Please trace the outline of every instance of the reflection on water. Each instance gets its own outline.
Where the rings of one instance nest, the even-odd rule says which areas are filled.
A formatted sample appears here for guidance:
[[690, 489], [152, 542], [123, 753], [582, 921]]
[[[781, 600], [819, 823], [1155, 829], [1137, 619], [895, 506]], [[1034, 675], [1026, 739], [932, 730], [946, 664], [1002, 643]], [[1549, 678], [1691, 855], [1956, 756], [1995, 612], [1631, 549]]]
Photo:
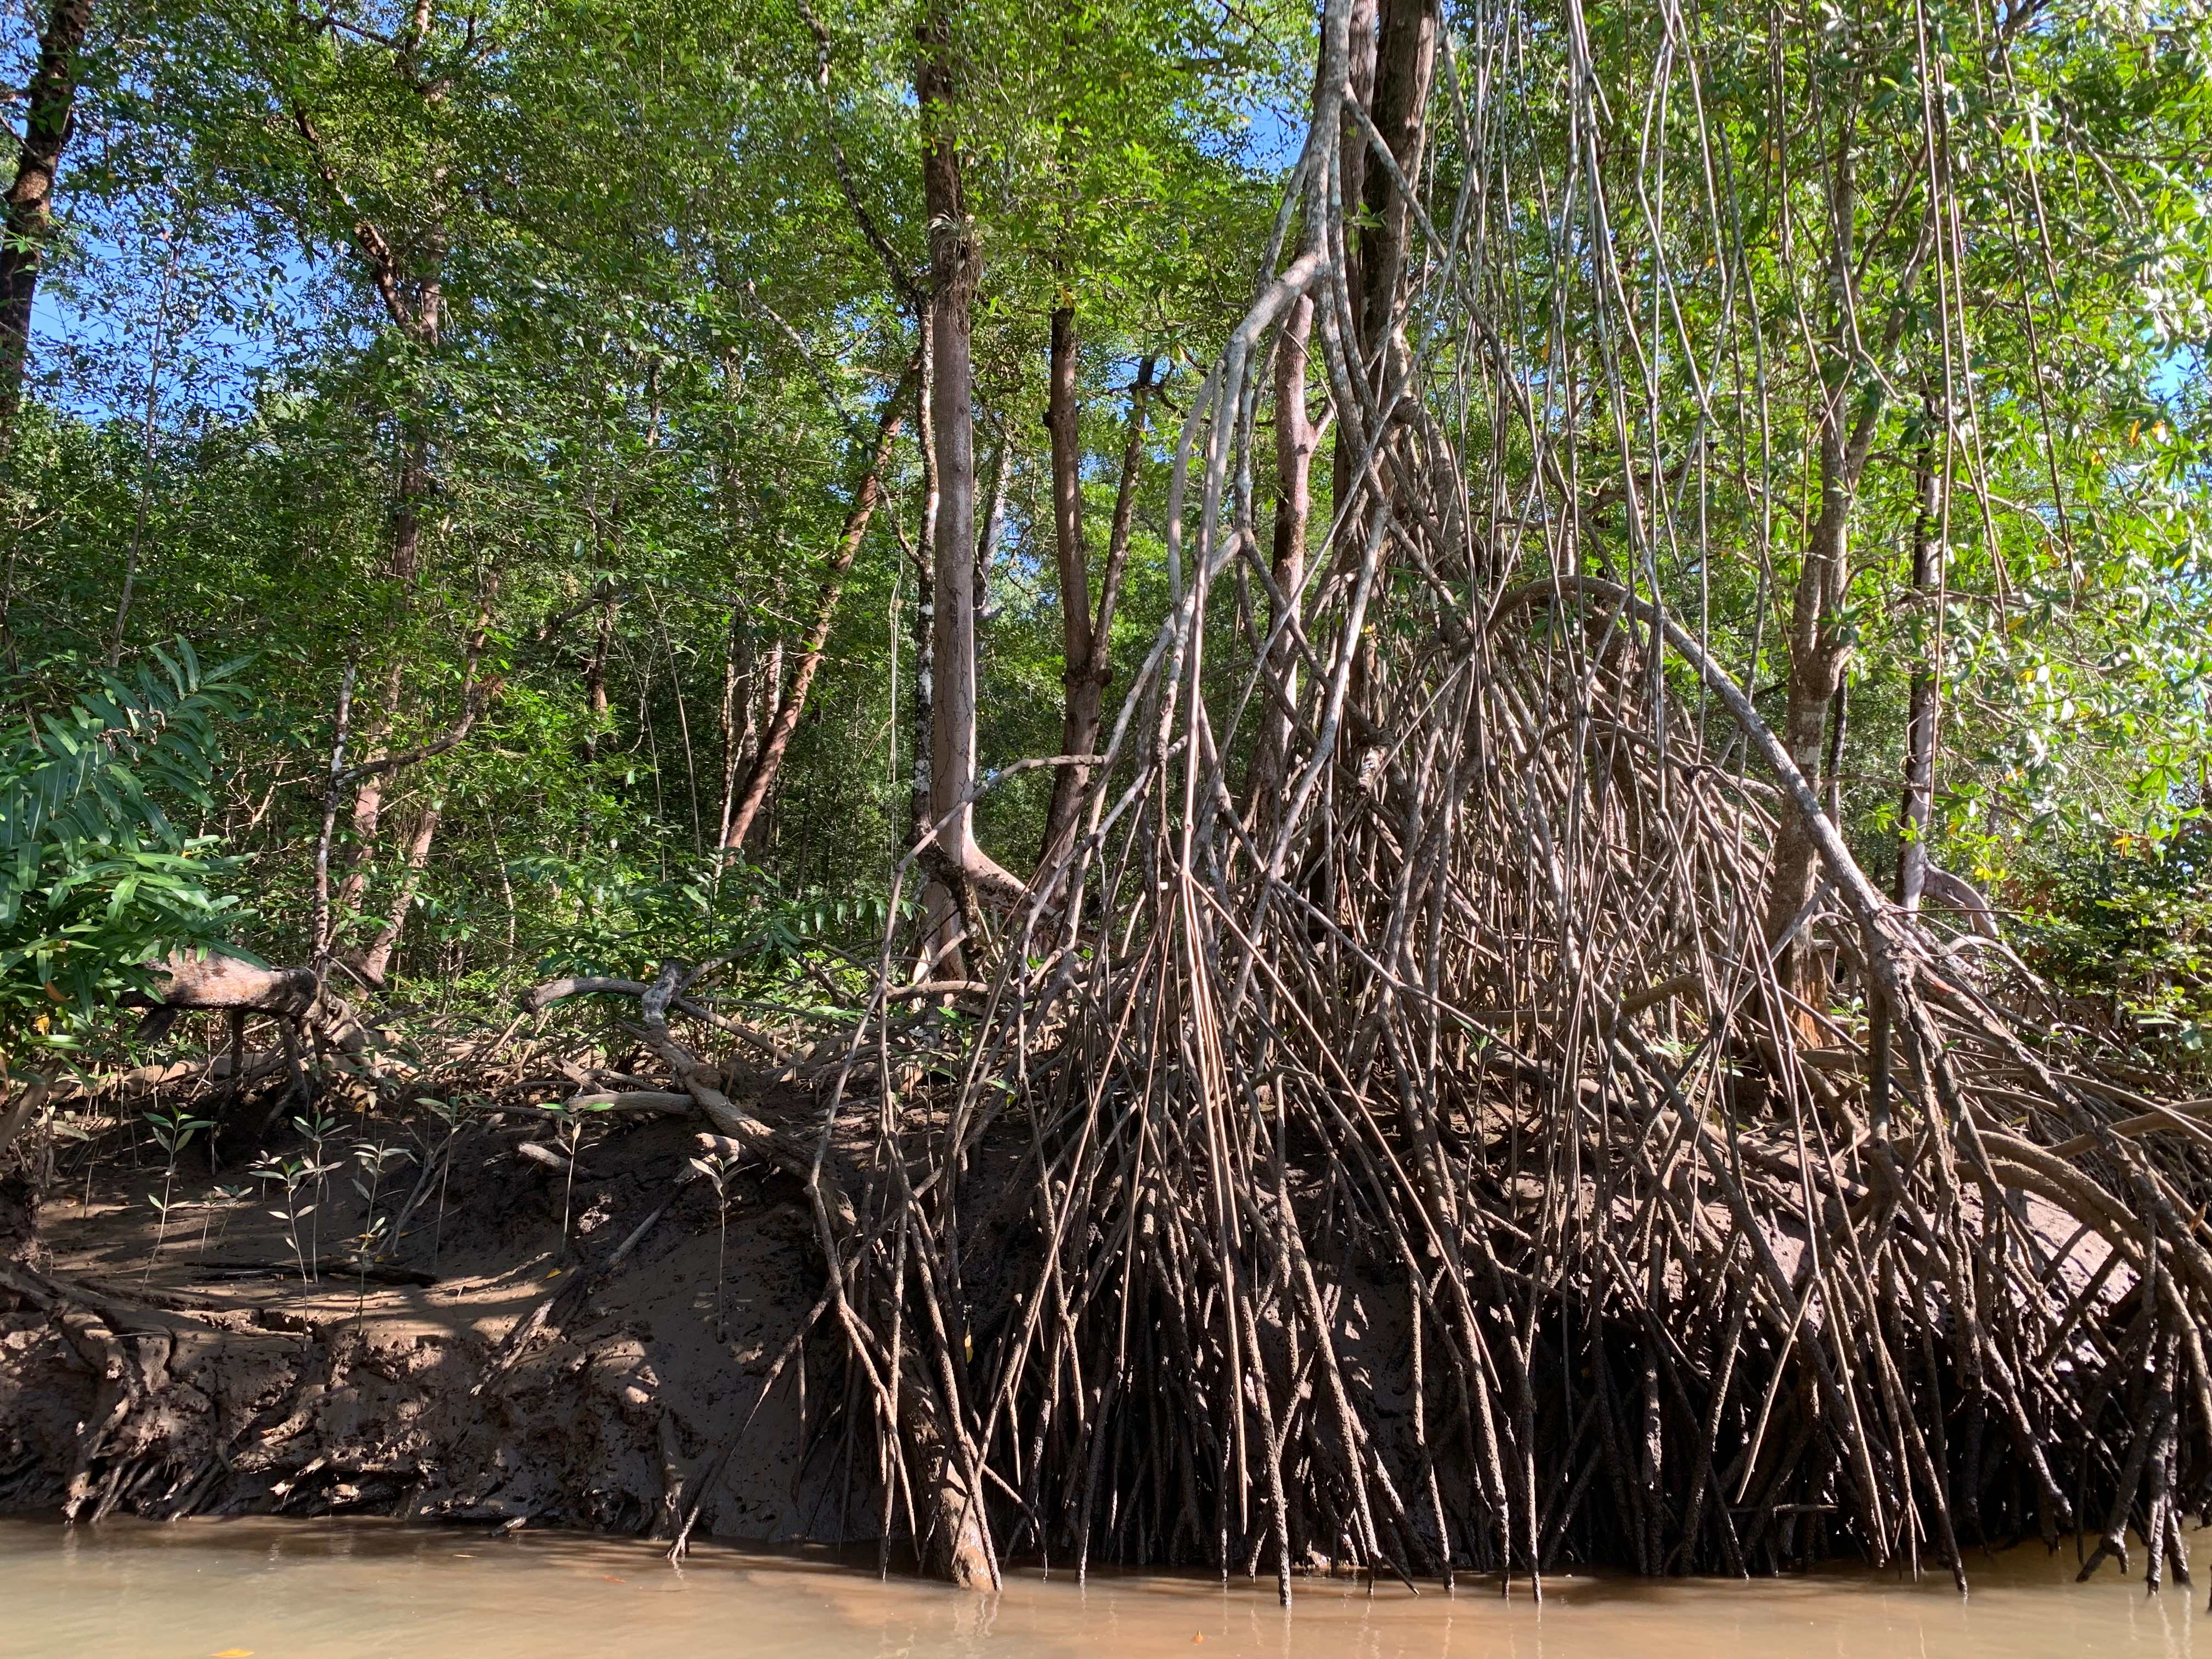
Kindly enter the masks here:
[[2037, 1547], [1974, 1565], [1972, 1600], [1961, 1604], [1947, 1581], [1838, 1574], [1781, 1581], [1671, 1583], [1586, 1577], [1550, 1581], [1540, 1611], [1520, 1589], [1505, 1602], [1492, 1584], [1421, 1595], [1326, 1581], [1304, 1583], [1289, 1615], [1274, 1607], [1270, 1588], [1158, 1578], [1096, 1578], [1082, 1590], [1064, 1575], [1018, 1574], [1001, 1597], [985, 1599], [802, 1560], [703, 1548], [677, 1571], [651, 1546], [545, 1533], [505, 1536], [375, 1523], [246, 1521], [108, 1524], [95, 1530], [0, 1522], [0, 1655], [239, 1656], [450, 1659], [576, 1655], [934, 1659], [1197, 1654], [1197, 1659], [1660, 1659], [1809, 1655], [1822, 1659], [2058, 1659], [2092, 1655], [2179, 1656], [2212, 1651], [2212, 1622], [2182, 1587], [2153, 1598], [2107, 1568], [2100, 1583], [2074, 1587], [2071, 1549], [2054, 1559]]

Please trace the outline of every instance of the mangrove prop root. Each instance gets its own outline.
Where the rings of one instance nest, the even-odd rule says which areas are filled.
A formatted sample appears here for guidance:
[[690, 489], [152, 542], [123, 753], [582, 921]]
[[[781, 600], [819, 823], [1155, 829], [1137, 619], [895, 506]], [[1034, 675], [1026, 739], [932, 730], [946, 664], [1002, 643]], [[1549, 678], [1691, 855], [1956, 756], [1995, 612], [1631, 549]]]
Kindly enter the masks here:
[[[775, 1043], [708, 1018], [688, 973], [545, 988], [636, 997], [644, 1033], [725, 1151], [753, 1152], [804, 1186], [826, 1279], [815, 1327], [847, 1366], [818, 1428], [842, 1445], [854, 1514], [962, 1583], [995, 1583], [1000, 1554], [1276, 1576], [1326, 1565], [1409, 1582], [1468, 1568], [1534, 1582], [1554, 1562], [1741, 1575], [1844, 1554], [1950, 1565], [1971, 1546], [2094, 1523], [2099, 1559], [2146, 1537], [2152, 1577], [2184, 1571], [2180, 1522], [2212, 1501], [2212, 1264], [2201, 1227], [2212, 1170], [2195, 1117], [2100, 1080], [2098, 1055], [2026, 1018], [2035, 989], [2003, 952], [1958, 953], [1883, 900], [1709, 637], [1638, 579], [1652, 526], [1700, 546], [1659, 476], [1585, 447], [1570, 473], [1551, 386], [1506, 299], [1520, 282], [1504, 220], [1514, 97], [1474, 68], [1511, 8], [1477, 8], [1445, 79], [1437, 141], [1457, 153], [1412, 183], [1407, 269], [1382, 328], [1365, 327], [1346, 275], [1340, 146], [1372, 131], [1345, 98], [1349, 6], [1332, 0], [1313, 124], [1253, 307], [1186, 406], [1165, 518], [1171, 606], [1085, 781], [1080, 823], [1017, 902], [988, 914], [958, 982], [899, 983], [920, 951], [902, 904], [925, 854], [901, 866], [872, 999], [840, 1041], [768, 1074], [702, 1061], [669, 1030], [672, 1011], [775, 1055]], [[1309, 301], [1342, 459], [1334, 520], [1298, 592], [1278, 591], [1256, 535], [1253, 454], [1276, 330]], [[1770, 932], [1770, 868], [1784, 835], [1818, 856], [1819, 886], [1787, 927]], [[1576, 296], [1631, 343], [1647, 324], [1598, 283]], [[763, 1115], [764, 1076], [813, 1108]], [[1632, 528], [1601, 535], [1590, 501], [1626, 506]], [[1583, 242], [1555, 267], [1585, 282]]]
[[[1458, 142], [1459, 185], [1413, 198], [1414, 258], [1387, 328], [1363, 331], [1346, 277], [1340, 154], [1346, 8], [1328, 8], [1316, 118], [1257, 300], [1186, 410], [1168, 510], [1171, 612], [1130, 684], [1075, 837], [994, 925], [957, 997], [897, 981], [915, 945], [893, 923], [875, 996], [824, 1086], [805, 1169], [828, 1284], [822, 1318], [845, 1352], [878, 1524], [938, 1547], [955, 1511], [981, 1550], [1277, 1576], [1326, 1563], [1382, 1577], [1445, 1577], [1457, 1566], [1533, 1579], [1551, 1561], [1745, 1574], [1840, 1553], [1961, 1566], [1962, 1549], [2095, 1518], [2107, 1552], [2131, 1528], [2179, 1571], [2177, 1523], [2212, 1498], [2211, 1262], [2199, 1226], [2212, 1170], [2186, 1116], [2094, 1083], [2098, 1057], [2021, 1036], [2001, 952], [1972, 964], [1882, 899], [1710, 639], [1639, 583], [1601, 577], [1542, 392], [1502, 305], [1493, 129], [1510, 100], [1461, 80], [1440, 142]], [[1326, 546], [1300, 593], [1277, 592], [1254, 531], [1253, 448], [1276, 326], [1310, 298], [1346, 469]], [[1782, 936], [1768, 933], [1769, 865], [1786, 826], [1819, 856], [1819, 890]], [[1639, 319], [1602, 293], [1589, 298], [1628, 338]], [[1615, 500], [1659, 486], [1623, 466]]]

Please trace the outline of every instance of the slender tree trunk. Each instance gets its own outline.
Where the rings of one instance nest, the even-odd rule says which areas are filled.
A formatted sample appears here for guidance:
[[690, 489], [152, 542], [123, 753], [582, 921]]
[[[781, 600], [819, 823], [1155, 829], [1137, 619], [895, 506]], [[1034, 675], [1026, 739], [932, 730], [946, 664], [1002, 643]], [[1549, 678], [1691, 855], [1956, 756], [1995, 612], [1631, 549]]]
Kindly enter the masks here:
[[[1377, 0], [1351, 0], [1347, 75], [1349, 98], [1360, 105], [1371, 107], [1376, 66]], [[1344, 204], [1364, 203], [1370, 159], [1367, 136], [1347, 109], [1342, 118], [1340, 137], [1340, 189]], [[1357, 461], [1356, 441], [1364, 426], [1356, 410], [1339, 410], [1331, 459], [1332, 504], [1340, 514], [1351, 493], [1352, 469]], [[1357, 228], [1348, 224], [1342, 229], [1344, 271], [1354, 327], [1364, 328], [1366, 313], [1362, 238]], [[1348, 548], [1362, 544], [1356, 533], [1340, 536], [1340, 544]]]
[[[1381, 0], [1370, 118], [1405, 178], [1418, 184], [1425, 146], [1425, 114], [1433, 80], [1438, 29], [1436, 0]], [[1365, 212], [1358, 239], [1361, 284], [1360, 343], [1363, 356], [1374, 362], [1372, 384], [1379, 396], [1390, 376], [1385, 352], [1391, 316], [1406, 267], [1411, 206], [1386, 167], [1366, 156], [1362, 194]]]
[[979, 628], [988, 623], [994, 613], [990, 599], [992, 568], [1003, 535], [1006, 501], [1014, 458], [1010, 443], [1002, 439], [993, 453], [987, 508], [977, 541], [975, 568], [975, 605]]
[[[1306, 532], [1313, 516], [1313, 456], [1320, 438], [1306, 405], [1306, 368], [1313, 343], [1314, 301], [1302, 295], [1291, 307], [1275, 343], [1275, 538], [1267, 571], [1277, 595], [1268, 611], [1268, 672], [1286, 702], [1296, 703], [1298, 693], [1297, 648], [1284, 623], [1296, 618], [1306, 578]], [[1253, 757], [1251, 800], [1262, 823], [1271, 823], [1290, 768], [1291, 716], [1272, 702], [1261, 714], [1259, 746]]]
[[917, 845], [928, 836], [932, 741], [934, 726], [934, 541], [938, 487], [936, 447], [931, 408], [934, 376], [933, 356], [928, 346], [925, 326], [923, 382], [918, 397], [917, 428], [921, 477], [921, 507], [915, 558], [917, 594], [913, 619], [915, 685], [912, 709], [910, 806], [912, 840]]
[[[1927, 839], [1932, 819], [1934, 766], [1938, 713], [1938, 685], [1932, 653], [1924, 653], [1914, 666], [1910, 686], [1903, 794], [1900, 810], [1897, 902], [1909, 914], [1917, 913], [1929, 867]], [[1918, 501], [1911, 563], [1911, 595], [1922, 614], [1915, 617], [1916, 626], [1928, 627], [1927, 613], [1940, 590], [1940, 556], [1937, 543], [1941, 517], [1941, 483], [1931, 437], [1923, 446], [1918, 466]]]
[[[1346, 276], [1356, 340], [1355, 378], [1378, 400], [1392, 379], [1390, 322], [1405, 266], [1411, 207], [1386, 167], [1371, 153], [1370, 137], [1348, 114], [1345, 118], [1344, 199], [1360, 204], [1358, 228], [1345, 229]], [[1365, 106], [1377, 133], [1408, 180], [1417, 179], [1425, 144], [1425, 115], [1433, 75], [1438, 24], [1435, 0], [1352, 0], [1350, 81], [1352, 98]], [[1375, 434], [1367, 430], [1366, 411], [1340, 410], [1331, 461], [1333, 501], [1340, 515], [1354, 492], [1353, 469]], [[1355, 707], [1369, 708], [1375, 701], [1380, 654], [1370, 647], [1362, 649], [1354, 660], [1351, 694]], [[1339, 533], [1340, 556], [1354, 560], [1367, 539], [1367, 522], [1348, 522]], [[1380, 474], [1378, 496], [1387, 503], [1392, 489], [1387, 463]]]
[[309, 943], [319, 985], [327, 969], [335, 930], [330, 880], [330, 856], [345, 775], [350, 731], [351, 708], [357, 670], [350, 662], [343, 672], [336, 708], [329, 775], [314, 857]]
[[[915, 556], [916, 600], [913, 616], [915, 684], [912, 708], [910, 805], [911, 841], [919, 847], [929, 837], [933, 817], [931, 813], [933, 734], [935, 728], [935, 539], [939, 477], [933, 420], [934, 359], [925, 323], [923, 381], [918, 398], [917, 428], [922, 477], [921, 507]], [[940, 963], [951, 957], [957, 974], [957, 918], [952, 894], [927, 860], [929, 873], [923, 892], [916, 977], [934, 977]]]
[[417, 423], [410, 422], [402, 438], [402, 456], [391, 510], [386, 574], [394, 580], [412, 585], [418, 580], [422, 568], [423, 509], [431, 489], [428, 440]]
[[[356, 797], [353, 859], [340, 896], [340, 920], [358, 908], [368, 882], [375, 842], [380, 832], [382, 799], [392, 773], [377, 773], [361, 780]], [[495, 577], [482, 594], [476, 620], [465, 644], [463, 670], [464, 713], [451, 740], [458, 741], [473, 724], [487, 693], [496, 693], [497, 683], [480, 686], [477, 677], [489, 640], [489, 625], [496, 589]], [[400, 892], [389, 923], [391, 940], [381, 926], [368, 950], [382, 940], [386, 958], [413, 897], [413, 890], [438, 825], [440, 811], [433, 809], [417, 822], [418, 845], [410, 846], [402, 869]], [[388, 734], [396, 720], [402, 679], [401, 665], [395, 664], [387, 683], [382, 729]], [[347, 960], [373, 982], [380, 979], [380, 970], [369, 972], [368, 951]], [[381, 753], [364, 760], [386, 758]]]
[[39, 61], [25, 94], [24, 132], [14, 179], [5, 198], [4, 234], [0, 234], [0, 444], [10, 438], [21, 404], [37, 283], [52, 232], [52, 202], [58, 163], [70, 131], [76, 87], [76, 64], [92, 14], [91, 0], [55, 0], [40, 33]]
[[[1848, 579], [1847, 522], [1855, 490], [1845, 475], [1844, 424], [1839, 410], [1823, 418], [1820, 437], [1821, 505], [1804, 556], [1793, 599], [1782, 740], [1795, 763], [1817, 790], [1824, 781], [1824, 742], [1848, 654], [1848, 641], [1835, 621]], [[1780, 941], [1816, 891], [1820, 864], [1808, 830], [1798, 815], [1784, 814], [1778, 831], [1768, 902], [1767, 937]], [[1802, 934], [1782, 948], [1775, 961], [1778, 978], [1785, 989], [1802, 990], [1802, 967], [1808, 957]]]
[[930, 815], [939, 848], [951, 867], [978, 887], [1006, 895], [1018, 894], [1022, 884], [987, 856], [975, 840], [973, 803], [967, 799], [977, 777], [975, 593], [975, 589], [976, 477], [973, 416], [972, 303], [981, 261], [965, 205], [962, 165], [950, 117], [958, 94], [945, 0], [933, 0], [922, 14], [915, 88], [926, 129], [922, 180], [929, 229], [931, 283], [927, 313], [933, 356], [931, 410], [938, 473], [933, 556], [934, 720], [932, 736]]
[[[975, 771], [975, 517], [976, 477], [974, 444], [971, 305], [981, 264], [965, 208], [961, 162], [948, 126], [952, 73], [943, 55], [950, 47], [932, 41], [917, 86], [932, 131], [923, 162], [926, 207], [929, 220], [932, 285], [928, 315], [933, 346], [932, 422], [937, 465], [933, 559], [934, 718], [931, 750], [931, 819], [952, 812], [954, 820], [939, 833], [939, 842], [957, 864], [972, 838], [972, 808], [954, 808]], [[933, 8], [928, 16], [942, 28], [942, 13]]]
[[[350, 819], [351, 838], [341, 858], [341, 874], [333, 919], [333, 939], [358, 909], [366, 891], [380, 831], [386, 775], [379, 773], [363, 778], [356, 787]], [[385, 744], [397, 720], [404, 682], [404, 661], [396, 659], [390, 666], [378, 708], [359, 735], [362, 761], [374, 762], [385, 757]]]
[[[306, 105], [288, 100], [287, 112], [336, 204], [353, 215], [354, 246], [391, 323], [414, 351], [426, 357], [435, 354], [442, 338], [442, 277], [448, 242], [435, 212], [429, 230], [408, 250], [397, 246], [374, 222], [357, 212], [331, 150]], [[397, 637], [422, 574], [426, 520], [435, 488], [433, 421], [420, 396], [410, 393], [397, 413], [398, 463], [388, 509], [388, 532], [383, 574], [404, 589], [392, 630]], [[358, 904], [373, 860], [383, 793], [382, 774], [365, 778], [354, 804], [354, 837], [334, 928], [343, 927], [343, 915]], [[416, 70], [432, 19], [428, 0], [416, 0], [410, 32], [392, 46], [394, 64], [404, 82], [430, 105], [444, 100], [442, 83], [425, 82]], [[391, 731], [398, 716], [402, 663], [396, 660], [374, 742]], [[447, 169], [437, 165], [425, 179], [433, 199], [442, 197]], [[469, 653], [471, 683], [482, 647], [485, 623], [480, 618]]]
[[586, 690], [589, 726], [582, 747], [586, 762], [596, 759], [599, 743], [606, 726], [609, 708], [608, 676], [617, 599], [611, 582], [604, 580], [593, 650], [586, 667]]
[[[1063, 714], [1060, 754], [1088, 753], [1095, 744], [1102, 689], [1092, 678], [1093, 633], [1083, 511], [1079, 396], [1079, 351], [1072, 295], [1050, 313], [1047, 423], [1049, 440], [1054, 533], [1063, 649]], [[1040, 861], [1054, 857], [1071, 830], [1082, 783], [1073, 769], [1058, 769], [1048, 810]]]
[[[433, 488], [430, 446], [426, 422], [417, 414], [402, 419], [399, 468], [389, 510], [385, 575], [405, 586], [399, 609], [403, 617], [412, 609], [411, 593], [422, 571], [423, 511]], [[338, 927], [360, 902], [374, 860], [379, 834], [383, 788], [382, 776], [374, 775], [361, 784], [352, 813], [353, 840], [346, 854], [346, 872], [338, 896]], [[434, 347], [441, 327], [441, 293], [434, 260], [443, 249], [434, 242], [434, 263], [418, 286], [412, 307], [401, 312], [403, 331], [421, 347]], [[378, 748], [399, 720], [404, 658], [394, 658], [379, 710], [363, 736], [364, 759], [376, 759]]]
[[[763, 732], [772, 729], [779, 723], [785, 706], [785, 669], [787, 649], [785, 641], [780, 636], [772, 640], [764, 662], [758, 668], [759, 693], [758, 728]], [[775, 838], [779, 815], [772, 800], [764, 822], [752, 837], [756, 845], [763, 847]]]
[[1092, 659], [1099, 685], [1110, 684], [1112, 628], [1125, 576], [1132, 535], [1136, 493], [1146, 454], [1146, 425], [1151, 394], [1159, 383], [1156, 378], [1157, 360], [1149, 355], [1139, 361], [1131, 391], [1127, 435], [1109, 538], [1108, 554], [1092, 631]]
[[[1096, 615], [1091, 611], [1087, 556], [1083, 541], [1073, 317], [1068, 317], [1064, 366], [1059, 315], [1054, 313], [1052, 398], [1047, 417], [1053, 441], [1056, 531], [1060, 538], [1066, 693], [1060, 753], [1089, 757], [1097, 753], [1103, 722], [1103, 693], [1112, 678], [1112, 624], [1126, 568], [1137, 486], [1143, 463], [1146, 410], [1153, 384], [1154, 358], [1142, 359], [1131, 390], [1127, 436]], [[1064, 854], [1077, 832], [1088, 769], [1057, 768], [1039, 862], [1041, 868]]]
[[[1790, 659], [1781, 738], [1793, 761], [1817, 788], [1822, 781], [1823, 741], [1849, 658], [1850, 641], [1839, 620], [1850, 581], [1849, 523], [1886, 401], [1887, 380], [1873, 374], [1855, 392], [1854, 347], [1862, 258], [1854, 241], [1856, 207], [1856, 159], [1848, 132], [1838, 143], [1828, 178], [1829, 264], [1837, 312], [1816, 413], [1819, 505], [1800, 568], [1787, 636]], [[1787, 813], [1778, 827], [1771, 864], [1765, 925], [1780, 987], [1802, 995], [1812, 988], [1807, 976], [1811, 953], [1802, 935], [1783, 942], [1817, 890], [1820, 860], [1802, 815]], [[1924, 207], [1915, 240], [1899, 270], [1875, 358], [1886, 362], [1900, 343], [1921, 270], [1934, 246], [1935, 215]], [[1819, 1040], [1808, 1018], [1800, 1016], [1801, 1027], [1811, 1040]]]
[[884, 406], [872, 449], [855, 489], [836, 547], [822, 580], [812, 623], [802, 642], [787, 696], [770, 724], [740, 791], [722, 842], [725, 848], [741, 848], [775, 782], [787, 746], [803, 713], [811, 684], [820, 665], [847, 578], [880, 498], [882, 479], [903, 421], [905, 404], [919, 383], [919, 364], [910, 368]]
[[726, 642], [721, 719], [723, 773], [718, 845], [726, 848], [730, 843], [729, 830], [738, 783], [753, 757], [758, 731], [752, 702], [753, 653], [749, 628], [744, 627], [743, 606], [732, 606]]
[[[422, 570], [424, 518], [434, 486], [429, 420], [418, 404], [401, 418], [400, 463], [391, 511], [391, 529], [386, 571], [391, 578], [411, 586], [419, 580]], [[422, 273], [416, 285], [413, 303], [402, 313], [403, 331], [424, 352], [434, 351], [441, 337], [443, 236], [434, 232], [425, 245]]]
[[371, 985], [382, 986], [428, 862], [442, 811], [442, 801], [434, 799], [424, 806], [408, 845], [402, 878], [390, 912], [362, 954], [359, 971]]

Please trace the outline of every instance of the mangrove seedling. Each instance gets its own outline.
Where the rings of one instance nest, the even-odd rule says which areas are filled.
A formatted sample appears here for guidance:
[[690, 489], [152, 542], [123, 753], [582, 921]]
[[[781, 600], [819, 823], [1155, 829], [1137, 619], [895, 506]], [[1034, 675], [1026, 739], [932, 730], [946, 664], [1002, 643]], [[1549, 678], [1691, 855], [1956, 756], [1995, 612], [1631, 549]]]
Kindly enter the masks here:
[[302, 1192], [327, 1173], [304, 1158], [279, 1159], [271, 1155], [255, 1166], [251, 1172], [258, 1179], [282, 1187], [282, 1208], [271, 1208], [266, 1212], [286, 1224], [289, 1239], [303, 1282], [315, 1282], [316, 1272], [313, 1254], [303, 1250], [299, 1228], [302, 1220], [311, 1220], [318, 1206], [314, 1202], [301, 1203]]
[[442, 1225], [453, 1143], [465, 1121], [465, 1103], [419, 1096], [414, 1103], [426, 1109], [435, 1122], [443, 1127], [444, 1133], [433, 1154], [428, 1136], [417, 1136], [426, 1158], [434, 1156], [438, 1160], [438, 1195], [429, 1270], [436, 1272], [442, 1239]]
[[714, 1328], [717, 1340], [728, 1340], [724, 1315], [726, 1277], [726, 1227], [731, 1200], [729, 1182], [741, 1164], [741, 1158], [736, 1153], [714, 1152], [689, 1159], [689, 1166], [697, 1177], [710, 1182], [715, 1196], [718, 1231], [717, 1265], [714, 1285]]
[[605, 1103], [582, 1104], [568, 1102], [547, 1104], [543, 1109], [557, 1121], [556, 1140], [565, 1161], [563, 1201], [560, 1234], [563, 1247], [567, 1244], [576, 1160], [587, 1127], [593, 1116], [605, 1115], [611, 1109]]
[[319, 1261], [319, 1209], [327, 1198], [327, 1179], [340, 1165], [324, 1160], [325, 1141], [338, 1127], [337, 1120], [318, 1107], [292, 1119], [294, 1126], [309, 1144], [308, 1174], [315, 1187], [315, 1204], [304, 1212], [311, 1218], [308, 1254], [311, 1266]]
[[366, 1271], [386, 1231], [386, 1218], [378, 1213], [383, 1174], [392, 1164], [410, 1160], [414, 1155], [405, 1148], [382, 1143], [362, 1142], [354, 1146], [354, 1157], [362, 1171], [354, 1178], [353, 1187], [366, 1205], [363, 1227], [353, 1242], [355, 1262], [358, 1274], [357, 1299], [365, 1297]]
[[149, 1129], [166, 1154], [162, 1192], [158, 1199], [148, 1194], [160, 1217], [155, 1246], [144, 1271], [147, 1278], [162, 1250], [171, 1211], [174, 1176], [179, 1154], [198, 1133], [211, 1127], [210, 1120], [192, 1116], [179, 1104], [164, 1110], [157, 1109], [143, 1115]]

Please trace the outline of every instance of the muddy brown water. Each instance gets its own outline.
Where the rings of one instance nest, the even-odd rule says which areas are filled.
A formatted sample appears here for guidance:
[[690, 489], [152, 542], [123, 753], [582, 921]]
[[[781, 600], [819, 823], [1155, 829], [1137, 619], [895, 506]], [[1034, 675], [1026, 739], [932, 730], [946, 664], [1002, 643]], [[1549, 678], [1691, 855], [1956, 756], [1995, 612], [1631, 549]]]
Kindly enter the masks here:
[[1830, 1659], [2072, 1659], [2075, 1656], [2212, 1655], [2212, 1622], [2194, 1592], [2175, 1587], [2155, 1597], [2112, 1574], [2075, 1586], [2070, 1548], [2054, 1559], [2038, 1547], [1977, 1563], [1972, 1598], [1962, 1604], [1946, 1580], [1843, 1572], [1779, 1580], [1657, 1583], [1589, 1576], [1550, 1579], [1540, 1610], [1521, 1588], [1501, 1601], [1494, 1582], [1420, 1595], [1327, 1580], [1305, 1582], [1287, 1615], [1267, 1587], [1170, 1578], [1012, 1575], [1002, 1596], [979, 1598], [822, 1561], [706, 1547], [672, 1570], [653, 1547], [551, 1533], [502, 1536], [375, 1523], [246, 1521], [105, 1524], [95, 1531], [27, 1522], [0, 1522], [0, 1655], [178, 1656], [489, 1659], [492, 1656], [746, 1656], [748, 1659], [1135, 1659], [1166, 1654], [1216, 1659], [1445, 1659], [1445, 1656], [1502, 1656], [1504, 1659], [1748, 1659], [1805, 1655]]

